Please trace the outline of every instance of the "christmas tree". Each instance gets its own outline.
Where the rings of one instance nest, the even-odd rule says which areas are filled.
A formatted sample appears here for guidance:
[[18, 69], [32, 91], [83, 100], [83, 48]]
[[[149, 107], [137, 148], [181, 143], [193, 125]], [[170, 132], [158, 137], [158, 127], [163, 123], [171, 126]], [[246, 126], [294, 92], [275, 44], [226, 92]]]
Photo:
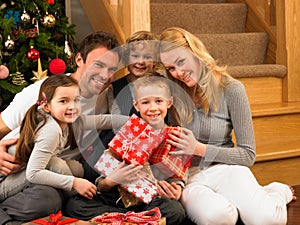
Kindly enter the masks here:
[[68, 19], [65, 13], [65, 1], [59, 0], [9, 0], [5, 1], [1, 0], [0, 3], [0, 65], [5, 65], [9, 70], [9, 76], [6, 78], [0, 77], [0, 112], [6, 107], [13, 98], [15, 94], [19, 92], [27, 85], [45, 77], [56, 73], [71, 72], [75, 70], [76, 66], [73, 59], [73, 52], [76, 52], [76, 45], [73, 40], [73, 36], [75, 33], [75, 24], [68, 24]]

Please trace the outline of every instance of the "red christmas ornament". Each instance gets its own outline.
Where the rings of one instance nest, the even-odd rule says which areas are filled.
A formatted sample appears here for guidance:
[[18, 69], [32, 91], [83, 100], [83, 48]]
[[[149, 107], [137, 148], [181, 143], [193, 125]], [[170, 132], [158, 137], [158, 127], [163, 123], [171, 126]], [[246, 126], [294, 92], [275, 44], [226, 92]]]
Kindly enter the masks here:
[[60, 58], [56, 58], [56, 59], [51, 60], [49, 64], [49, 69], [52, 74], [61, 74], [65, 72], [66, 68], [66, 66], [65, 62], [61, 59]]
[[36, 61], [40, 58], [40, 54], [38, 50], [34, 49], [34, 48], [32, 45], [31, 48], [27, 53], [27, 57], [29, 60]]
[[[50, 4], [54, 4], [55, 3], [54, 0], [48, 0], [49, 5]], [[46, 0], [43, 1], [46, 2]]]
[[9, 75], [9, 69], [4, 65], [0, 65], [0, 79], [6, 79]]

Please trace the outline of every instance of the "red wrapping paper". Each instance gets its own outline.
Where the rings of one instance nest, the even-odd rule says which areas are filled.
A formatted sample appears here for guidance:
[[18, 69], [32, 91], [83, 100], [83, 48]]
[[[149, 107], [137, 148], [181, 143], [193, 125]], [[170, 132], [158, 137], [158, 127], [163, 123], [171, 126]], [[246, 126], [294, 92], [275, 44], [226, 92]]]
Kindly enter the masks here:
[[127, 163], [136, 163], [142, 165], [147, 162], [154, 149], [158, 147], [162, 140], [163, 140], [164, 134], [157, 131], [149, 125], [142, 119], [135, 115], [132, 115], [122, 128], [118, 132], [108, 145], [110, 150], [112, 151], [120, 157]]
[[[146, 170], [142, 170], [140, 173], [140, 178], [137, 180], [128, 184], [121, 184], [122, 187], [130, 193], [147, 204], [151, 202], [153, 198], [157, 195], [156, 179], [145, 171]], [[95, 165], [94, 168], [96, 169], [102, 174], [106, 176], [110, 175], [110, 174], [121, 162], [114, 157], [110, 151], [111, 150], [106, 150], [102, 155]]]
[[45, 225], [61, 225], [70, 224], [79, 221], [78, 219], [72, 218], [63, 217], [63, 216], [60, 210], [57, 214], [50, 214], [48, 217], [44, 218], [37, 219], [30, 222], [30, 224]]
[[168, 127], [164, 129], [165, 135], [164, 139], [161, 143], [153, 152], [149, 159], [149, 162], [153, 164], [155, 166], [166, 175], [169, 177], [177, 177], [181, 179], [184, 177], [187, 170], [190, 165], [191, 165], [192, 157], [188, 155], [170, 155], [169, 152], [175, 151], [175, 147], [168, 143], [166, 140], [170, 138], [168, 134], [169, 134], [172, 129], [175, 129], [181, 131], [181, 127]]
[[145, 211], [136, 213], [132, 211], [127, 212], [126, 214], [118, 213], [110, 213], [98, 216], [91, 220], [99, 224], [100, 223], [106, 223], [108, 222], [113, 224], [114, 225], [121, 225], [125, 222], [140, 224], [158, 225], [158, 221], [161, 217], [160, 209], [156, 207], [148, 211]]

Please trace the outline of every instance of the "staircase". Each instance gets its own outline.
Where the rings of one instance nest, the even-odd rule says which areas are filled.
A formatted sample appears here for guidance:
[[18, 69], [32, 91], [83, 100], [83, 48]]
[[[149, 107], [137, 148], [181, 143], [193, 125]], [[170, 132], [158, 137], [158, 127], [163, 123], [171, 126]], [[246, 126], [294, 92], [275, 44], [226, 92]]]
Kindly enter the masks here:
[[244, 3], [229, 3], [225, 0], [151, 0], [150, 5], [151, 27], [151, 31], [159, 34], [163, 30], [168, 27], [175, 26], [181, 27], [191, 32], [200, 38], [211, 54], [217, 61], [219, 65], [228, 65], [228, 69], [231, 75], [243, 82], [246, 88], [251, 106], [257, 147], [257, 156], [255, 165], [251, 167], [253, 172], [261, 184], [265, 184], [274, 181], [279, 181], [291, 184], [291, 185], [300, 184], [300, 172], [299, 168], [300, 162], [300, 102], [293, 102], [287, 103], [283, 101], [284, 78], [287, 74], [287, 70], [286, 66], [277, 64], [267, 59], [267, 51], [269, 43], [269, 35], [264, 32], [246, 32], [246, 21], [248, 6]]

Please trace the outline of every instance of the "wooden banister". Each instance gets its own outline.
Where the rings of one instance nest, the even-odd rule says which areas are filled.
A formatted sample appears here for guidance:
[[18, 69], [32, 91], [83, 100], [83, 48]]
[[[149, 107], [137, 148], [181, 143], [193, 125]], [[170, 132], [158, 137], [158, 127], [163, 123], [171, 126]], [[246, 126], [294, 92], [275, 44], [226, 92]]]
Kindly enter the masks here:
[[115, 16], [113, 11], [108, 1], [106, 0], [80, 0], [80, 2], [87, 16], [94, 31], [102, 30], [105, 31], [110, 32], [115, 34], [121, 44], [125, 43], [125, 39], [126, 39], [123, 31]]

